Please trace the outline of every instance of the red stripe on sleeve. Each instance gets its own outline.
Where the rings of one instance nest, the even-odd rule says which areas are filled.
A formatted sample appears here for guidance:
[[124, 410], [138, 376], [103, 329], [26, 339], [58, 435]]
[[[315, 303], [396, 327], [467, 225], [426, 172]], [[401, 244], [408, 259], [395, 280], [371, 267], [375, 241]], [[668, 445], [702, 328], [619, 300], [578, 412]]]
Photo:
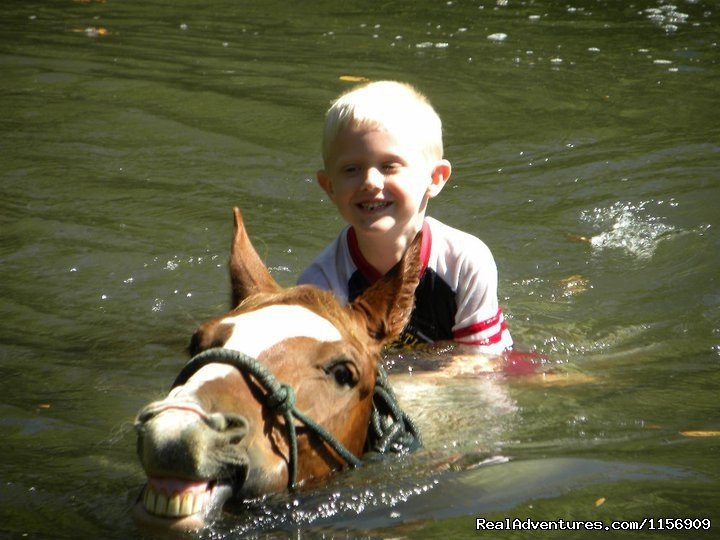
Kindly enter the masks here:
[[[498, 332], [486, 338], [479, 339], [475, 340], [463, 341], [459, 341], [460, 343], [470, 345], [490, 345], [495, 344], [501, 341], [503, 332], [507, 330], [506, 323], [503, 321]], [[454, 338], [457, 339], [458, 335], [454, 335]]]
[[[455, 339], [464, 337], [484, 331], [496, 325], [499, 321], [502, 315], [502, 311], [499, 307], [496, 315], [490, 318], [473, 324], [467, 327], [461, 328], [454, 331], [453, 335]], [[503, 328], [505, 324], [503, 320]]]

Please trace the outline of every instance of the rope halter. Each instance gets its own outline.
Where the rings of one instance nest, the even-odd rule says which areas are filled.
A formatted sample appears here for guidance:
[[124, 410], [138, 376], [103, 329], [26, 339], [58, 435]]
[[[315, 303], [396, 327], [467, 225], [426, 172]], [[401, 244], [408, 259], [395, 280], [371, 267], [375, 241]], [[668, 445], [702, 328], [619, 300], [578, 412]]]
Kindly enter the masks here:
[[[324, 428], [301, 412], [295, 406], [295, 392], [289, 385], [282, 383], [261, 363], [256, 359], [239, 351], [217, 347], [205, 350], [194, 357], [187, 363], [175, 379], [172, 388], [185, 384], [191, 376], [204, 366], [213, 363], [230, 365], [242, 373], [251, 375], [266, 392], [266, 405], [284, 418], [290, 447], [288, 466], [288, 486], [292, 491], [297, 485], [298, 447], [295, 419], [301, 421], [308, 429], [325, 442], [352, 467], [362, 466], [362, 461], [352, 453]], [[422, 443], [417, 428], [410, 418], [400, 409], [395, 396], [390, 388], [385, 371], [381, 366], [377, 377], [366, 450], [383, 454], [389, 451], [396, 453], [404, 453], [420, 447]]]

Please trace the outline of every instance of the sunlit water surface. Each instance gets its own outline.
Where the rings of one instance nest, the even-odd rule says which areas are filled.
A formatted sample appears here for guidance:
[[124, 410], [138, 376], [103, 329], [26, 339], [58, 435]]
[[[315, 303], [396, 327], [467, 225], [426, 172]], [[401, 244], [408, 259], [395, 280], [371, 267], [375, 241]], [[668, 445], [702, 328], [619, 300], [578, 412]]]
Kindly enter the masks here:
[[[501, 299], [517, 348], [546, 356], [542, 375], [410, 373], [408, 367], [432, 354], [446, 360], [458, 352], [444, 349], [394, 356], [397, 391], [423, 430], [425, 449], [336, 476], [321, 487], [236, 506], [199, 537], [478, 537], [475, 519], [602, 520], [709, 517], [720, 528], [718, 471], [720, 312], [718, 215], [720, 167], [719, 69], [720, 12], [715, 2], [700, 0], [614, 2], [512, 1], [259, 3], [64, 1], [4, 2], [0, 19], [0, 190], [0, 287], [0, 435], [3, 441], [0, 532], [10, 537], [59, 538], [152, 537], [134, 526], [127, 514], [144, 480], [134, 454], [133, 416], [143, 404], [163, 394], [186, 358], [184, 348], [196, 324], [227, 309], [229, 295], [225, 265], [231, 230], [230, 207], [242, 206], [255, 243], [278, 281], [287, 286], [343, 224], [314, 182], [323, 114], [330, 101], [350, 84], [347, 76], [410, 81], [428, 94], [444, 120], [446, 156], [454, 165], [452, 181], [431, 206], [431, 215], [479, 236], [493, 249], [500, 271]], [[631, 537], [670, 538], [680, 533], [646, 530]]]

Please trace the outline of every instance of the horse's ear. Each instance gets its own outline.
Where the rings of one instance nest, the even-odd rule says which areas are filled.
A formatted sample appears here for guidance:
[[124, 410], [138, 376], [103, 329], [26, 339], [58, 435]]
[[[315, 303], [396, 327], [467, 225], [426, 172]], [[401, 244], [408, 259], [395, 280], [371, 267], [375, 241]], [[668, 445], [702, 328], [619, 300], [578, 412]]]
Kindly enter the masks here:
[[421, 261], [420, 256], [422, 237], [422, 232], [419, 232], [414, 239], [401, 260], [391, 271], [370, 287], [350, 304], [351, 309], [365, 320], [369, 335], [382, 344], [386, 344], [399, 336], [409, 321], [414, 302], [414, 295], [420, 276]]
[[272, 292], [280, 290], [280, 287], [270, 274], [254, 248], [248, 236], [240, 210], [236, 206], [233, 210], [234, 216], [234, 235], [229, 263], [229, 267], [232, 290], [232, 308], [236, 307], [240, 302], [250, 295], [259, 292]]

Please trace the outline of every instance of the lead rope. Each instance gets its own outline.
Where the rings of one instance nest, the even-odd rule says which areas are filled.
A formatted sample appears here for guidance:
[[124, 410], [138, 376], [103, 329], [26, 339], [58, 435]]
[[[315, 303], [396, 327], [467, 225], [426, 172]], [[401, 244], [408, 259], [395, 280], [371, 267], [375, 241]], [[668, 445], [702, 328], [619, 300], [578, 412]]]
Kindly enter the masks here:
[[[296, 486], [298, 455], [297, 435], [294, 420], [296, 418], [305, 424], [307, 428], [326, 442], [351, 466], [358, 467], [362, 465], [362, 461], [344, 447], [334, 436], [295, 407], [295, 394], [291, 387], [280, 382], [264, 365], [254, 358], [236, 350], [221, 348], [212, 348], [199, 353], [186, 364], [174, 381], [172, 388], [183, 384], [202, 367], [211, 363], [227, 364], [253, 376], [266, 392], [268, 406], [284, 417], [290, 446], [290, 453], [288, 463], [288, 486], [292, 491]], [[367, 446], [372, 452], [385, 453], [389, 448], [394, 452], [402, 452], [414, 449], [422, 445], [416, 426], [399, 407], [396, 397], [390, 388], [385, 371], [381, 366], [377, 378]]]
[[386, 370], [379, 365], [375, 388], [368, 437], [366, 444], [366, 450], [384, 454], [390, 451], [397, 453], [405, 453], [413, 451], [422, 446], [422, 440], [417, 425], [400, 407], [396, 396], [390, 386]]

